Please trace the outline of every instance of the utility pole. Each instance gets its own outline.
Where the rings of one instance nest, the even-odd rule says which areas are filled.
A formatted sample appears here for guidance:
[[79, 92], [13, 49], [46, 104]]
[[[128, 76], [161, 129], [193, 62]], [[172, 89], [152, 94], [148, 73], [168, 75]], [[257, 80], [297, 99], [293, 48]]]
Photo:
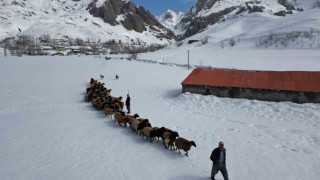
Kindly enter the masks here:
[[189, 50], [187, 50], [188, 54], [188, 71], [189, 69]]

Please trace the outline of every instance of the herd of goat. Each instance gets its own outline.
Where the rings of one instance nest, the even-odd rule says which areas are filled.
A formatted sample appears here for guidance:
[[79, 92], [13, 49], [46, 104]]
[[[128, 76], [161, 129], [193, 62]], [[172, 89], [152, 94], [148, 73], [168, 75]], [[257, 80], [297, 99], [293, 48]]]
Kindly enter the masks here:
[[180, 137], [179, 136], [178, 132], [169, 129], [165, 127], [152, 127], [148, 119], [144, 119], [140, 118], [138, 114], [131, 115], [127, 115], [123, 112], [124, 104], [121, 97], [115, 97], [111, 96], [111, 90], [104, 87], [105, 84], [91, 78], [90, 82], [90, 86], [86, 89], [86, 93], [84, 98], [86, 102], [91, 102], [93, 107], [98, 110], [103, 111], [108, 118], [112, 119], [114, 118], [116, 123], [118, 123], [120, 127], [129, 125], [132, 131], [136, 133], [150, 141], [150, 144], [155, 139], [159, 142], [161, 138], [166, 149], [174, 150], [178, 150], [180, 155], [180, 149], [186, 151], [185, 155], [188, 156], [188, 152], [192, 146], [196, 147], [195, 141], [190, 141]]

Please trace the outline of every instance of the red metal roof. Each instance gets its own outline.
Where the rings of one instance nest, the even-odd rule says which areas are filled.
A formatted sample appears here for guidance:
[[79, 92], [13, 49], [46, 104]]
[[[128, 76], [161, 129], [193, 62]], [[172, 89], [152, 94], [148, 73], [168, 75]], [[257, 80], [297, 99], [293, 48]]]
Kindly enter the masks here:
[[203, 85], [223, 87], [233, 87], [246, 88], [259, 89], [282, 90], [292, 91], [315, 92], [320, 92], [320, 72], [291, 71], [260, 71], [238, 70], [207, 69], [194, 69], [190, 75], [181, 83], [184, 85]]

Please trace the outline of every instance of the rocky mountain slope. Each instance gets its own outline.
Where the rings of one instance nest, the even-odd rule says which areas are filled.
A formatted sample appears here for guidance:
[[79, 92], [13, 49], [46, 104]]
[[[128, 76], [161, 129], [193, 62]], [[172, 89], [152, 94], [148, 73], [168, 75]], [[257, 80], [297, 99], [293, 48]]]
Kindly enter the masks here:
[[83, 39], [102, 40], [102, 41], [111, 39], [120, 40], [124, 42], [143, 42], [149, 44], [153, 43], [162, 44], [168, 43], [174, 41], [175, 37], [173, 33], [158, 22], [152, 14], [141, 6], [137, 6], [130, 1], [126, 0], [38, 0], [2, 0], [0, 3], [0, 39], [7, 37], [14, 36], [18, 34], [27, 34], [38, 37], [43, 34], [50, 34], [53, 38], [57, 38], [61, 36], [68, 36], [74, 38], [78, 37]]

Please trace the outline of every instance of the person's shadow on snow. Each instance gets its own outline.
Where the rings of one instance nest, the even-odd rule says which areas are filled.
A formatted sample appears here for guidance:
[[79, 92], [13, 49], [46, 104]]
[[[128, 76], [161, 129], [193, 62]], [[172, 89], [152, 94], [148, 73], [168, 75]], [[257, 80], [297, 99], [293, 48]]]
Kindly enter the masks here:
[[211, 179], [208, 175], [208, 177], [199, 176], [191, 175], [180, 175], [182, 176], [171, 177], [170, 180], [209, 180]]

